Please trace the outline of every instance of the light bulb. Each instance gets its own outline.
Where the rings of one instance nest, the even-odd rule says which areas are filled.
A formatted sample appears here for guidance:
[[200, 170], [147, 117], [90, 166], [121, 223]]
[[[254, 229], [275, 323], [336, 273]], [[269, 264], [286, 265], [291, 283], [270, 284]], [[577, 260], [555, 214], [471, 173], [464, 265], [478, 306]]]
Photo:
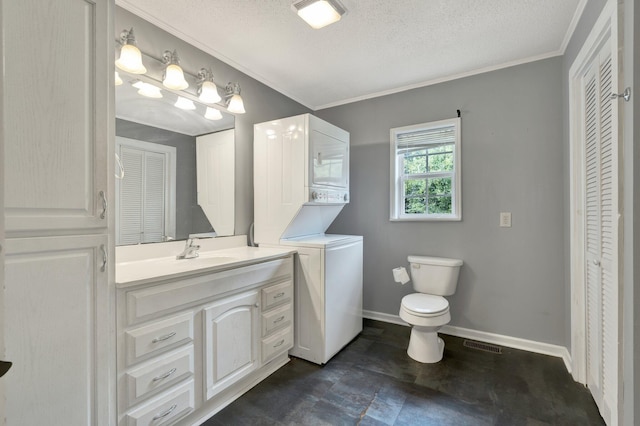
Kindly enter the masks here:
[[161, 92], [161, 89], [151, 84], [146, 83], [141, 81], [138, 81], [132, 85], [139, 90], [137, 93], [143, 96], [151, 98], [162, 98], [163, 96]]
[[115, 81], [115, 86], [118, 86], [123, 84], [123, 81], [119, 75], [119, 74], [116, 70], [115, 74], [115, 78], [114, 83]]
[[209, 107], [207, 107], [206, 110], [204, 117], [210, 120], [219, 120], [223, 118], [221, 113], [218, 109]]
[[174, 106], [184, 110], [195, 110], [196, 108], [195, 104], [192, 101], [181, 96], [179, 96]]
[[146, 73], [146, 69], [142, 63], [142, 58], [140, 50], [134, 45], [130, 44], [126, 44], [122, 46], [120, 56], [118, 60], [116, 60], [115, 65], [119, 68], [129, 73], [136, 74], [142, 74]]
[[243, 101], [240, 95], [236, 94], [234, 94], [231, 98], [227, 107], [228, 111], [232, 113], [243, 114], [246, 112], [244, 108]]
[[182, 69], [179, 65], [175, 64], [169, 64], [165, 70], [165, 76], [163, 81], [163, 85], [168, 88], [176, 90], [183, 90], [189, 87], [188, 83], [185, 79], [184, 74]]
[[216, 85], [210, 81], [205, 81], [201, 85], [199, 98], [202, 102], [211, 104], [221, 101], [221, 97], [218, 93]]

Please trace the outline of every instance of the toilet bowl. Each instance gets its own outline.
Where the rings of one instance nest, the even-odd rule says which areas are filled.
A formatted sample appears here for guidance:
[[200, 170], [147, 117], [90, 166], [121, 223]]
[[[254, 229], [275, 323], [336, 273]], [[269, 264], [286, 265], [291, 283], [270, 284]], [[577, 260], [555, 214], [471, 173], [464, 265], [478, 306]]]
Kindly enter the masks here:
[[451, 319], [448, 300], [441, 296], [454, 294], [457, 286], [459, 270], [463, 263], [461, 260], [422, 256], [409, 256], [408, 260], [411, 265], [411, 276], [414, 288], [417, 292], [405, 296], [402, 298], [399, 316], [406, 322], [412, 326], [410, 340], [407, 352], [412, 359], [422, 363], [434, 363], [442, 360], [444, 349], [444, 341], [436, 334], [440, 328], [450, 322]]

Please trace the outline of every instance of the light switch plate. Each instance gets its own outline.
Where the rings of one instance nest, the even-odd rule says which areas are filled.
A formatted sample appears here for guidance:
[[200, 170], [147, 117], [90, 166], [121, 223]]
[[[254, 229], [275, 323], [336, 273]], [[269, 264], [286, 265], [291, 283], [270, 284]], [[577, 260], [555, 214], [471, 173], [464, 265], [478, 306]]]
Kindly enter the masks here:
[[511, 227], [511, 212], [500, 212], [500, 227]]

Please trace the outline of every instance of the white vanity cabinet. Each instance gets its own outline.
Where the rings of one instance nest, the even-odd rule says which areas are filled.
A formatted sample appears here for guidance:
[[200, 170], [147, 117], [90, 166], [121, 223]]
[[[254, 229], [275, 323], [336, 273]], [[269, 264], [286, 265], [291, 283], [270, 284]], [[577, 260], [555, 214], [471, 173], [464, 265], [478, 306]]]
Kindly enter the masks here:
[[195, 271], [172, 278], [159, 278], [117, 285], [117, 367], [118, 425], [198, 424], [211, 416], [286, 363], [293, 339], [292, 326], [293, 259], [290, 252], [278, 258], [210, 272]]

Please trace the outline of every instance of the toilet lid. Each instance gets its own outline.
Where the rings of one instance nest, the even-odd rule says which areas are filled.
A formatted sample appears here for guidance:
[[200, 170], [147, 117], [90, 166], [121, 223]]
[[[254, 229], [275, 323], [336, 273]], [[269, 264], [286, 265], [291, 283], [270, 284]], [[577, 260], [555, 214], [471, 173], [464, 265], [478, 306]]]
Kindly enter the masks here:
[[402, 304], [404, 308], [417, 314], [432, 315], [444, 312], [449, 309], [449, 303], [444, 297], [419, 293], [414, 293], [406, 296], [402, 299]]

